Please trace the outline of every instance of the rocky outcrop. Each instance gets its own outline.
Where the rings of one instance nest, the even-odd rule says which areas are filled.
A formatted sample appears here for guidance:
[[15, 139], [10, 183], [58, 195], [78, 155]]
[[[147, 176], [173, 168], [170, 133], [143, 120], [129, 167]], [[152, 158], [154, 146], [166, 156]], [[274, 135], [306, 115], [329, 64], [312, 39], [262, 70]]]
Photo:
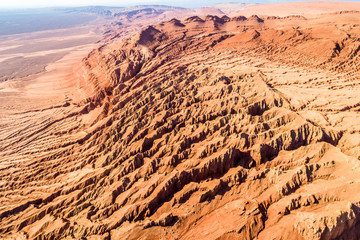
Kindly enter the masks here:
[[[357, 57], [354, 29], [350, 30], [351, 35], [344, 38], [341, 31], [331, 36], [342, 44], [336, 44], [322, 35], [318, 20], [311, 30], [300, 27], [296, 29], [285, 24], [286, 18], [261, 18], [257, 16], [236, 18], [205, 16], [167, 22], [145, 28], [139, 33], [122, 41], [117, 41], [93, 51], [83, 60], [80, 77], [95, 91], [81, 102], [73, 102], [50, 111], [67, 116], [38, 123], [35, 113], [22, 113], [21, 118], [31, 123], [16, 134], [9, 134], [2, 148], [0, 170], [0, 237], [14, 237], [22, 235], [30, 239], [195, 239], [357, 239], [359, 235], [359, 165], [357, 157], [359, 125], [358, 120], [358, 83], [353, 80], [357, 74]], [[318, 53], [302, 51], [320, 42], [324, 43]], [[300, 26], [311, 24], [309, 19], [293, 17], [290, 21], [297, 21]]]

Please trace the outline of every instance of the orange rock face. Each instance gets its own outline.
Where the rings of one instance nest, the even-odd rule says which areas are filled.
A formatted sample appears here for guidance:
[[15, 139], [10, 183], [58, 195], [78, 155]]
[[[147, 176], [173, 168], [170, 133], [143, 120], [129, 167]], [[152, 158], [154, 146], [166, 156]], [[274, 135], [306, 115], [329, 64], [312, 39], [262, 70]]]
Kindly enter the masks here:
[[66, 104], [34, 111], [24, 112], [4, 118], [0, 135], [0, 236], [4, 238], [31, 239], [358, 239], [360, 235], [360, 165], [360, 134], [359, 29], [360, 15], [356, 11], [306, 17], [295, 16], [287, 17], [192, 17], [183, 21], [173, 20], [145, 28], [139, 33], [123, 41], [115, 41], [91, 52], [77, 69], [80, 85], [89, 95], [79, 102], [69, 100]]

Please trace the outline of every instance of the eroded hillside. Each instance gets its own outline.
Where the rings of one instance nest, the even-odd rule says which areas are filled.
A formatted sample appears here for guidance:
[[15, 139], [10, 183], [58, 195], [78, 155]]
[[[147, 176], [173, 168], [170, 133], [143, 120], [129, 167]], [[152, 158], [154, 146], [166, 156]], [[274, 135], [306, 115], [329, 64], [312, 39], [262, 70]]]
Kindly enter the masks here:
[[359, 30], [360, 16], [358, 12], [341, 12], [306, 18], [302, 16], [278, 17], [192, 17], [183, 21], [173, 20], [145, 28], [139, 33], [123, 41], [116, 41], [91, 52], [76, 70], [78, 84], [88, 96], [81, 101], [69, 100], [63, 105], [15, 114], [3, 119], [0, 132], [0, 204], [0, 236], [5, 238], [28, 239], [309, 239], [359, 239], [360, 212], [359, 194], [360, 184], [360, 133]]

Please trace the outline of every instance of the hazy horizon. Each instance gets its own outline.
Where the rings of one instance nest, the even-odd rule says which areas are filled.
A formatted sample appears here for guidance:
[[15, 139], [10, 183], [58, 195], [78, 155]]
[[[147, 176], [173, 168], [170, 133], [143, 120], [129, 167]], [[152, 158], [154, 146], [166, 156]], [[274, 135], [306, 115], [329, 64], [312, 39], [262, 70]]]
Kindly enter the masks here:
[[[39, 0], [35, 0], [30, 2], [25, 0], [12, 0], [14, 1], [0, 2], [0, 10], [13, 9], [35, 8], [54, 7], [68, 7], [91, 6], [105, 6], [124, 7], [138, 5], [150, 5], [154, 4], [159, 5], [165, 5], [181, 7], [192, 8], [207, 7], [219, 3], [269, 3], [284, 2], [307, 1], [315, 1], [313, 0], [295, 0], [291, 1], [283, 0], [235, 0], [231, 1], [227, 0], [222, 1], [220, 0], [204, 0], [196, 1], [188, 0], [176, 1], [176, 2], [169, 0], [142, 0], [130, 1], [108, 0], [103, 1], [99, 0], [71, 0], [55, 1]], [[353, 2], [359, 2], [358, 1], [351, 1]], [[340, 1], [345, 1], [343, 0], [337, 0]]]

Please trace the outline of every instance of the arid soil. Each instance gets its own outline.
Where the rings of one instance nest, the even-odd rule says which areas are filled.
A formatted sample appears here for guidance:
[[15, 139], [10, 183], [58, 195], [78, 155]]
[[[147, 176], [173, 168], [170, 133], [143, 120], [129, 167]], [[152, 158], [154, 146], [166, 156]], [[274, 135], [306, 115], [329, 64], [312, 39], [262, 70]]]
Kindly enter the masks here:
[[5, 81], [27, 77], [31, 75], [43, 72], [45, 68], [49, 63], [54, 62], [71, 52], [93, 44], [102, 39], [101, 31], [95, 29], [95, 27], [89, 26], [84, 27], [77, 27], [66, 29], [45, 31], [29, 33], [0, 36], [0, 83]]
[[[277, 17], [240, 16], [231, 18], [211, 16], [191, 17], [181, 21], [174, 19], [149, 27], [126, 39], [113, 39], [107, 44], [92, 51], [81, 62], [68, 67], [60, 78], [68, 84], [63, 90], [53, 81], [48, 82], [54, 89], [45, 94], [47, 79], [38, 79], [21, 91], [18, 96], [24, 103], [34, 95], [37, 105], [28, 102], [28, 108], [9, 103], [8, 114], [0, 117], [0, 238], [9, 239], [360, 239], [360, 96], [359, 65], [360, 13], [352, 10], [318, 15]], [[52, 99], [53, 102], [43, 103], [41, 99]]]

